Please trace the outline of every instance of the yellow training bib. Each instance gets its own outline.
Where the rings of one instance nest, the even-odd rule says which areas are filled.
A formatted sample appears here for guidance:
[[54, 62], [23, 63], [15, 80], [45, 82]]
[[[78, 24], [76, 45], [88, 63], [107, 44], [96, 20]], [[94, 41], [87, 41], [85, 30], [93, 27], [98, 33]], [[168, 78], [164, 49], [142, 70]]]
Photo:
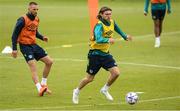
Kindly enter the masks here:
[[[109, 50], [110, 44], [108, 43], [97, 43], [94, 38], [93, 36], [90, 40], [90, 49], [93, 49], [91, 50], [96, 49], [103, 51], [101, 52], [106, 52], [106, 54]], [[114, 33], [114, 21], [112, 20], [110, 20], [111, 24], [110, 22], [110, 26], [106, 26], [103, 22], [99, 21], [97, 22], [101, 24], [102, 24], [103, 28], [103, 32], [102, 37], [106, 38], [110, 38], [113, 37]]]

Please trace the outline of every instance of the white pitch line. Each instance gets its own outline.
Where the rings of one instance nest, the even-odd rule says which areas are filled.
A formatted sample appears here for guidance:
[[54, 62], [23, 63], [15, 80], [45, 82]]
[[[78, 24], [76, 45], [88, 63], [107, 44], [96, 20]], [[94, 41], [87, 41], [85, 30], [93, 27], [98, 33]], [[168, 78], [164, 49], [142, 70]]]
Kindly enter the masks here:
[[[147, 64], [136, 63], [124, 62], [116, 62], [119, 64], [123, 64], [132, 65], [139, 66], [152, 67], [160, 68], [171, 69], [175, 69], [180, 70], [180, 67], [169, 66], [161, 65]], [[79, 59], [67, 58], [66, 58], [54, 58], [55, 61], [69, 61], [80, 62], [84, 62], [88, 60]]]
[[[53, 110], [54, 108], [54, 110], [58, 109], [56, 110], [60, 109], [75, 108], [73, 109], [78, 108], [92, 107], [95, 106], [105, 106], [120, 105], [128, 104], [125, 102], [121, 102], [119, 103], [115, 103], [101, 104], [96, 104], [82, 105], [75, 105], [63, 106], [49, 107], [34, 108], [18, 108], [10, 109], [6, 109], [6, 111], [9, 110], [46, 110], [50, 109]], [[165, 100], [180, 99], [180, 96], [175, 96], [171, 97], [157, 98], [151, 99], [137, 101], [139, 102], [137, 104], [148, 102], [162, 101]]]
[[[180, 70], [180, 67], [170, 66], [161, 65], [149, 64], [136, 63], [124, 62], [116, 62], [119, 64], [131, 65], [138, 66], [151, 67], [160, 68], [169, 69], [173, 69]], [[87, 60], [80, 59], [66, 58], [52, 58], [56, 61], [66, 61], [81, 62], [86, 62]], [[0, 58], [4, 58], [13, 59], [12, 57], [0, 57]], [[18, 59], [25, 59], [22, 57], [17, 57], [19, 58], [15, 58]]]
[[[144, 38], [154, 36], [154, 34], [148, 34], [144, 35], [134, 36], [134, 39]], [[169, 35], [180, 34], [180, 31], [175, 31], [173, 32], [167, 32], [161, 34], [163, 35]], [[68, 44], [72, 46], [70, 47], [82, 45], [87, 45], [88, 47], [88, 42], [84, 42], [82, 43]], [[61, 46], [46, 47], [45, 49], [55, 49], [64, 47], [64, 45], [59, 45]], [[118, 41], [124, 40], [121, 38], [117, 38]]]
[[169, 66], [161, 65], [147, 64], [137, 63], [123, 62], [118, 62], [118, 64], [123, 64], [132, 65], [139, 66], [152, 67], [161, 68], [172, 69], [176, 69], [180, 70], [180, 67]]
[[138, 94], [142, 94], [146, 92], [144, 92], [135, 92]]
[[[161, 65], [147, 64], [136, 63], [124, 62], [118, 62], [116, 63], [121, 64], [132, 65], [139, 66], [152, 67], [160, 68], [171, 69], [175, 69], [180, 70], [180, 67], [168, 66]], [[54, 60], [59, 61], [68, 61], [81, 62], [87, 61], [88, 60], [79, 59], [65, 58], [66, 59], [58, 58], [54, 58]]]
[[174, 99], [180, 99], [180, 96], [173, 96], [175, 97], [170, 97], [162, 98], [158, 98], [146, 100], [142, 100], [138, 102], [140, 103], [148, 102], [159, 101], [167, 100]]
[[[173, 32], [166, 32], [161, 34], [164, 35], [166, 35], [164, 36], [169, 35], [180, 34], [180, 31], [175, 31]], [[135, 39], [139, 38], [142, 38], [154, 36], [154, 34], [148, 34], [146, 35], [134, 36], [138, 38]]]
[[80, 62], [84, 62], [88, 60], [79, 59], [67, 58], [54, 58], [55, 61], [69, 61]]

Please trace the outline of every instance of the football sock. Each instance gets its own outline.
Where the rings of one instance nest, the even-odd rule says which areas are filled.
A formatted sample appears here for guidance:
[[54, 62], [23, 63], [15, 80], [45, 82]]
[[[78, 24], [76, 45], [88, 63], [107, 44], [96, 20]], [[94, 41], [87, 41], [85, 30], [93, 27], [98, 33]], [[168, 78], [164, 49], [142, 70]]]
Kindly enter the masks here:
[[41, 85], [47, 85], [47, 78], [42, 78]]
[[160, 36], [158, 37], [156, 37], [155, 40], [159, 42], [160, 42]]
[[104, 90], [108, 90], [109, 89], [109, 85], [108, 87], [106, 83], [103, 87]]
[[40, 83], [38, 83], [40, 82], [36, 83], [36, 85], [38, 92], [40, 91], [41, 87]]
[[77, 88], [75, 89], [78, 94], [80, 92], [79, 88]]

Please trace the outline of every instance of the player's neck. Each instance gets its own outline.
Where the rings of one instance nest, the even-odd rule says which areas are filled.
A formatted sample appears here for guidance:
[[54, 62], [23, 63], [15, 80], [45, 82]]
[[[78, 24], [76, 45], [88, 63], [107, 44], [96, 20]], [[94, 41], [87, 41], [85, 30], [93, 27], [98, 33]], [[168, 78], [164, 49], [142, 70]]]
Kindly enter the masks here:
[[35, 16], [29, 12], [25, 15], [27, 15], [29, 19], [34, 20], [35, 18]]

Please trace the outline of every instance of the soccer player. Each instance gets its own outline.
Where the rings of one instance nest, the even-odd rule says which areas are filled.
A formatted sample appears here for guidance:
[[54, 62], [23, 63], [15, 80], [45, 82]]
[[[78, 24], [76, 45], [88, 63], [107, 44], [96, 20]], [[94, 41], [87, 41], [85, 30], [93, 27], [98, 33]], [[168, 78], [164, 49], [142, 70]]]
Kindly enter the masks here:
[[80, 90], [89, 83], [92, 82], [95, 76], [100, 69], [101, 67], [110, 72], [110, 75], [107, 81], [100, 91], [108, 100], [113, 101], [113, 98], [108, 91], [109, 88], [114, 82], [118, 77], [120, 73], [119, 69], [113, 57], [109, 52], [110, 45], [115, 43], [115, 39], [113, 37], [114, 31], [115, 31], [122, 36], [123, 39], [127, 41], [130, 40], [131, 40], [131, 36], [127, 35], [121, 31], [121, 30], [113, 19], [111, 18], [112, 14], [112, 9], [111, 9], [108, 7], [102, 7], [99, 12], [98, 17], [97, 15], [98, 21], [99, 22], [95, 25], [94, 30], [94, 34], [90, 39], [90, 49], [88, 55], [88, 60], [87, 71], [86, 69], [87, 74], [81, 81], [77, 88], [76, 87], [73, 91], [72, 103], [77, 104], [79, 103], [79, 98]]
[[166, 3], [167, 5], [167, 13], [169, 14], [171, 13], [171, 9], [170, 0], [145, 0], [144, 15], [147, 16], [148, 12], [149, 1], [150, 3], [151, 1], [151, 10], [152, 18], [154, 22], [154, 29], [155, 39], [155, 43], [154, 47], [157, 48], [161, 47], [160, 46], [160, 38], [162, 30], [163, 20], [165, 16], [166, 10]]
[[[42, 36], [38, 31], [39, 19], [37, 16], [38, 8], [38, 4], [35, 2], [30, 2], [28, 6], [28, 12], [24, 15], [18, 19], [12, 35], [12, 44], [13, 50], [12, 55], [15, 59], [16, 58], [18, 53], [17, 48], [17, 43], [19, 43], [20, 50], [24, 57], [30, 69], [32, 76], [33, 81], [35, 84], [37, 88], [39, 95], [40, 96], [44, 96], [42, 95], [46, 92], [50, 94], [52, 92], [48, 89], [47, 84], [47, 78], [49, 74], [53, 61], [47, 54], [40, 46], [36, 44], [36, 36], [39, 40], [40, 39], [43, 41], [48, 42], [48, 38], [46, 36]], [[38, 77], [36, 65], [36, 59], [38, 62], [38, 60], [42, 61], [45, 65], [43, 72], [43, 75], [41, 83], [39, 82]]]

